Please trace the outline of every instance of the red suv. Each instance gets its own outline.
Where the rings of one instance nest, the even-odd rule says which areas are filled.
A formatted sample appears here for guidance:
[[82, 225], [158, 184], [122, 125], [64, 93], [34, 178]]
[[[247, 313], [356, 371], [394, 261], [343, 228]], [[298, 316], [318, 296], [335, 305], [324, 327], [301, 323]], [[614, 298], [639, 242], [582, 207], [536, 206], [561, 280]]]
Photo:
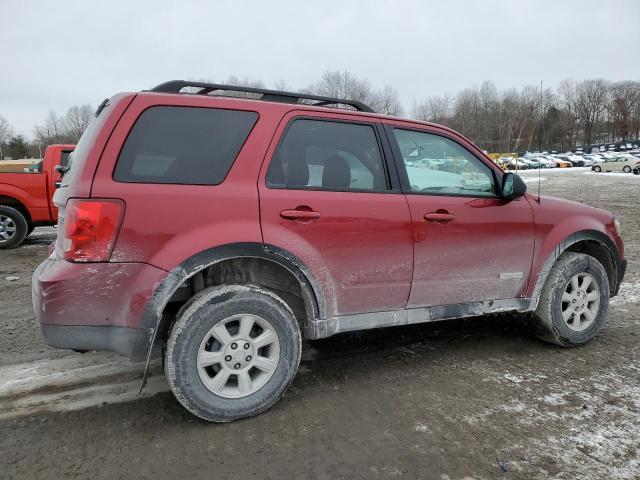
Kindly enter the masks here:
[[401, 325], [509, 311], [535, 313], [541, 338], [561, 346], [577, 346], [593, 338], [605, 321], [609, 299], [617, 293], [626, 265], [617, 222], [610, 213], [569, 201], [530, 195], [519, 176], [503, 171], [462, 135], [442, 126], [375, 114], [363, 103], [304, 94], [173, 80], [145, 92], [119, 94], [103, 102], [69, 160], [69, 168], [53, 198], [60, 214], [56, 248], [33, 274], [33, 304], [48, 344], [62, 348], [117, 351], [135, 360], [149, 359], [152, 345], [164, 341], [165, 373], [175, 397], [192, 413], [209, 421], [228, 421], [260, 413], [276, 402], [293, 379], [300, 361], [302, 336], [313, 340], [346, 331]]

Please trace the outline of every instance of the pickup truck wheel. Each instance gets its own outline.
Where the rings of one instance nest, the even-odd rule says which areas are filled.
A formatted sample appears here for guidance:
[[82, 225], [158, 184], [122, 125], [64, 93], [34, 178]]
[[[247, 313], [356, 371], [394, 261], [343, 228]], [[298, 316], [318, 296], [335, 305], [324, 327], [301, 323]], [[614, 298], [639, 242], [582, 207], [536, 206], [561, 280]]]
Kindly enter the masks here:
[[5, 249], [14, 248], [20, 245], [27, 236], [28, 226], [27, 220], [21, 212], [9, 206], [0, 206], [0, 249]]
[[294, 378], [299, 364], [301, 352], [301, 336], [297, 320], [288, 305], [274, 293], [252, 285], [234, 285], [208, 288], [196, 295], [181, 308], [165, 347], [165, 374], [171, 389], [177, 399], [188, 411], [207, 421], [226, 422], [259, 414], [276, 403]]
[[599, 261], [589, 255], [571, 252], [566, 252], [557, 261], [549, 273], [535, 314], [538, 322], [538, 337], [548, 342], [565, 347], [577, 346], [587, 342], [595, 336], [605, 322], [609, 300], [609, 284], [607, 274]]

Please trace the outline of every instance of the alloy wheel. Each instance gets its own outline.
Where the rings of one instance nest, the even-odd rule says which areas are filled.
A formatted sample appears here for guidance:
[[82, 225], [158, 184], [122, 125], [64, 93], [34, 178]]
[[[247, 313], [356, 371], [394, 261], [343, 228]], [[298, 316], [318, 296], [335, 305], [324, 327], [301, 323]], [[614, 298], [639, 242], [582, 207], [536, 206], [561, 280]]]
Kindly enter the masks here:
[[12, 218], [5, 215], [0, 215], [0, 241], [7, 241], [11, 239], [15, 235], [16, 229], [16, 225]]
[[241, 398], [253, 394], [265, 385], [273, 375], [279, 362], [280, 348], [278, 334], [271, 324], [263, 318], [253, 314], [239, 314], [225, 318], [210, 329], [204, 337], [198, 350], [197, 367], [199, 376], [206, 388], [216, 395], [226, 398]]
[[596, 319], [600, 305], [600, 289], [596, 280], [591, 274], [584, 272], [580, 272], [573, 276], [566, 286], [562, 296], [562, 317], [568, 328], [574, 331], [582, 331], [590, 327]]

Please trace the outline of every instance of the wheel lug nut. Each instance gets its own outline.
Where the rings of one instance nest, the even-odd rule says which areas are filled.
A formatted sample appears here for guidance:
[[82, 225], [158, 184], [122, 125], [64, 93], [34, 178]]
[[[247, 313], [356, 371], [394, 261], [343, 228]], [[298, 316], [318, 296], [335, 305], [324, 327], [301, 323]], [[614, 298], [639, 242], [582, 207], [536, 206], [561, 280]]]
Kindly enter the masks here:
[[247, 362], [251, 361], [252, 358], [249, 354], [247, 357], [246, 355], [246, 360]]
[[236, 363], [234, 366], [235, 369], [239, 369], [241, 366], [241, 364], [240, 363]]
[[227, 355], [225, 358], [225, 361], [230, 362], [232, 359], [231, 355]]
[[245, 350], [250, 348], [250, 344], [249, 343], [245, 343], [244, 346], [244, 348]]
[[231, 346], [231, 348], [235, 350], [237, 348], [237, 344], [236, 343], [232, 343]]

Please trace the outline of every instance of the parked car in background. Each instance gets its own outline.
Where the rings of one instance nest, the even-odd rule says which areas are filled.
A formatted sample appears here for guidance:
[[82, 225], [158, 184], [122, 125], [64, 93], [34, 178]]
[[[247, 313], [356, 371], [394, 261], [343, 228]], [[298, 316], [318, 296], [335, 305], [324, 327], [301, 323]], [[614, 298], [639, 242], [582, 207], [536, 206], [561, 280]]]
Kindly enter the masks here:
[[585, 166], [593, 166], [593, 164], [597, 162], [602, 161], [602, 157], [596, 154], [585, 154], [583, 157], [585, 162]]
[[518, 163], [520, 165], [525, 165], [530, 169], [537, 169], [541, 165], [538, 159], [534, 157], [517, 157]]
[[541, 166], [541, 168], [557, 168], [558, 165], [555, 159], [551, 155], [547, 154], [541, 154], [536, 152], [532, 153], [528, 151], [522, 158], [529, 160], [537, 161]]
[[36, 226], [53, 225], [57, 223], [58, 211], [51, 199], [60, 179], [60, 173], [56, 171], [56, 167], [67, 168], [69, 157], [75, 146], [58, 144], [48, 146], [45, 151], [44, 158], [38, 162], [28, 161], [29, 166], [23, 167], [23, 171], [2, 172], [13, 167], [10, 163], [19, 161], [9, 161], [5, 160], [0, 168], [0, 249], [14, 248], [20, 245]]
[[554, 155], [554, 158], [564, 161], [568, 162], [574, 167], [581, 167], [585, 165], [584, 159], [583, 158], [576, 155], [570, 154], [556, 154], [558, 155]]
[[525, 170], [530, 168], [528, 163], [524, 161], [523, 157], [519, 157], [517, 158], [512, 158], [510, 159], [506, 162], [506, 166], [508, 170]]
[[619, 156], [612, 159], [607, 159], [603, 161], [595, 163], [591, 168], [594, 172], [618, 172], [631, 173], [637, 164], [638, 159], [634, 158], [630, 158], [622, 156]]

